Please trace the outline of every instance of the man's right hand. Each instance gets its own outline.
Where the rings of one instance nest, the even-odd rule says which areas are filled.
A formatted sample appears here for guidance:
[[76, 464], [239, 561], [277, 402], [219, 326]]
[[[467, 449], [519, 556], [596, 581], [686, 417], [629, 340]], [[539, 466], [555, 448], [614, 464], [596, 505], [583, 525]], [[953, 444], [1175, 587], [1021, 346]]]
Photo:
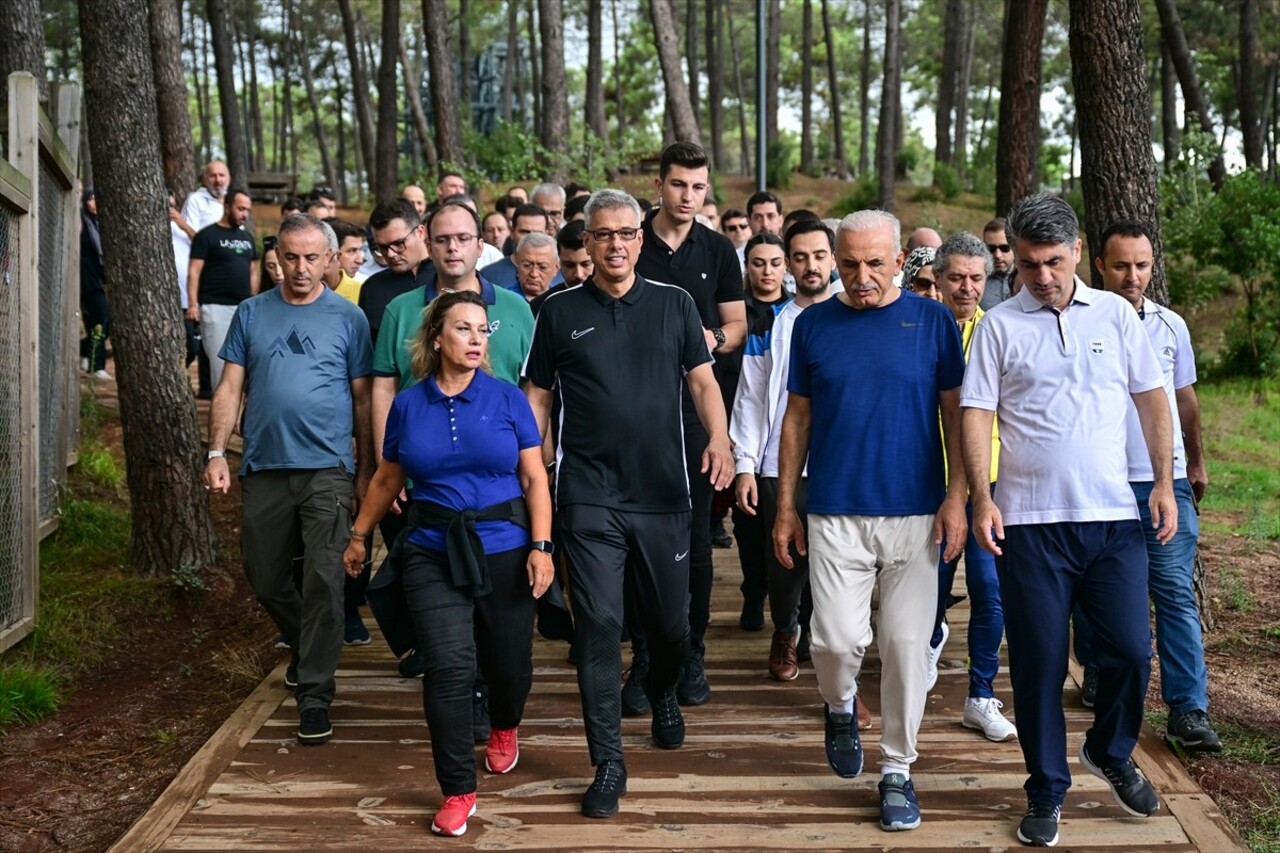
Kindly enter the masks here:
[[755, 475], [749, 472], [739, 473], [735, 479], [735, 496], [737, 505], [746, 515], [756, 516], [758, 503], [757, 481]]
[[997, 556], [1002, 555], [1002, 549], [997, 543], [1005, 538], [1001, 513], [990, 496], [973, 499], [972, 514], [972, 532], [980, 547]]
[[795, 565], [790, 552], [790, 546], [793, 542], [797, 553], [802, 556], [807, 555], [804, 530], [798, 515], [793, 508], [784, 509], [779, 508], [772, 534], [776, 558], [784, 568], [793, 569]]

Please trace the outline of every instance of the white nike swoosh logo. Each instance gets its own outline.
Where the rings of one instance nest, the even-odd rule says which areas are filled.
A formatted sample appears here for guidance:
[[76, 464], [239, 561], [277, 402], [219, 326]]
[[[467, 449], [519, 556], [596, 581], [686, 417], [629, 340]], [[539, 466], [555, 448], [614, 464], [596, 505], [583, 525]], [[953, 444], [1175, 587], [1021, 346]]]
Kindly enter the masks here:
[[571, 333], [571, 339], [576, 340], [595, 330], [595, 327], [590, 327], [583, 330], [576, 330]]
[[680, 561], [684, 559], [688, 555], [689, 551], [687, 549], [686, 551], [676, 555], [675, 560]]

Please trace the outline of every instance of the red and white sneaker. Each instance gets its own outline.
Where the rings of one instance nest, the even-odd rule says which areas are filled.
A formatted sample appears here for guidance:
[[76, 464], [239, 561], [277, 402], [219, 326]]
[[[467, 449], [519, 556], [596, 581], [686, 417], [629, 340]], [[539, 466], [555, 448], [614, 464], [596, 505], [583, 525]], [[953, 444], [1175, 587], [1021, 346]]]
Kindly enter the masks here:
[[504, 730], [496, 729], [491, 730], [487, 747], [485, 763], [488, 770], [493, 773], [504, 774], [514, 769], [518, 761], [519, 755], [519, 747], [517, 738], [518, 728]]
[[475, 791], [467, 794], [451, 796], [446, 796], [440, 810], [435, 814], [431, 827], [431, 831], [438, 835], [454, 837], [462, 836], [467, 830], [467, 821], [476, 811], [476, 796]]

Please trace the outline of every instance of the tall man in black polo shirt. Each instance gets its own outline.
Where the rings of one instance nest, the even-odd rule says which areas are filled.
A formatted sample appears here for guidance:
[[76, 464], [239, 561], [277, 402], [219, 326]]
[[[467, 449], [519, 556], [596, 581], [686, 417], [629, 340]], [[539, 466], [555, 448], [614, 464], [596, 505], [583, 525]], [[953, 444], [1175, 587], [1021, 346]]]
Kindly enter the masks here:
[[426, 230], [413, 203], [402, 198], [379, 203], [370, 214], [369, 222], [373, 238], [370, 247], [373, 254], [385, 262], [386, 268], [365, 280], [361, 288], [358, 304], [368, 319], [372, 342], [375, 347], [385, 310], [393, 299], [420, 286], [431, 285], [436, 281], [434, 267], [429, 258]]
[[687, 381], [697, 413], [711, 438], [693, 451], [700, 458], [696, 477], [724, 489], [733, 477], [724, 407], [712, 373], [708, 348], [693, 300], [681, 289], [646, 281], [634, 268], [644, 239], [636, 200], [618, 190], [602, 190], [593, 195], [586, 209], [585, 244], [595, 268], [585, 284], [549, 296], [538, 317], [526, 366], [526, 392], [545, 437], [555, 388], [561, 407], [556, 496], [573, 598], [579, 683], [589, 752], [597, 773], [583, 800], [582, 813], [589, 817], [612, 817], [627, 786], [621, 739], [621, 658], [618, 640], [623, 620], [623, 589], [648, 638], [653, 658], [644, 687], [653, 708], [652, 735], [659, 748], [676, 748], [684, 742], [684, 722], [674, 693], [687, 646], [687, 598], [690, 557], [690, 496], [681, 445], [687, 435], [682, 417], [682, 394]]
[[[661, 199], [660, 207], [643, 221], [644, 238], [635, 272], [652, 282], [677, 285], [693, 297], [708, 348], [716, 357], [741, 348], [746, 336], [746, 315], [741, 267], [731, 241], [694, 220], [704, 202], [709, 185], [708, 158], [696, 143], [678, 142], [663, 151], [657, 183]], [[701, 464], [699, 454], [709, 439], [686, 392], [684, 412], [686, 462], [692, 493], [692, 535], [690, 559], [690, 648], [677, 692], [680, 704], [701, 705], [711, 697], [704, 665], [704, 636], [709, 622], [712, 575], [711, 511], [713, 490], [705, 477], [696, 476]], [[642, 637], [638, 643], [633, 631], [633, 665], [626, 697], [630, 712], [644, 711], [636, 685], [642, 684], [647, 658]]]

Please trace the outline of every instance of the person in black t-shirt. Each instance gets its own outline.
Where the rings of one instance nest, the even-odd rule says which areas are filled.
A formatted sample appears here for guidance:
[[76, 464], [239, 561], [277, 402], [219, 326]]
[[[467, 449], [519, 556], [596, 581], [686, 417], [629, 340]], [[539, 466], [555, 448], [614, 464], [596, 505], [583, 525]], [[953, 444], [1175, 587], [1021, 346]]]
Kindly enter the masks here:
[[243, 301], [259, 291], [259, 269], [255, 262], [257, 255], [253, 233], [245, 227], [252, 210], [251, 198], [245, 189], [232, 189], [225, 195], [223, 216], [219, 221], [198, 231], [193, 239], [188, 272], [188, 290], [189, 304], [186, 317], [199, 322], [201, 342], [210, 363], [211, 386], [215, 390], [222, 376], [223, 362], [218, 356], [237, 306]]
[[579, 685], [590, 756], [597, 773], [581, 804], [584, 816], [602, 818], [615, 815], [628, 778], [622, 759], [619, 638], [624, 615], [623, 588], [649, 642], [652, 660], [644, 687], [653, 710], [651, 733], [658, 747], [672, 749], [683, 745], [685, 729], [675, 690], [684, 660], [688, 635], [687, 602], [690, 562], [690, 498], [681, 444], [684, 437], [682, 394], [687, 381], [696, 411], [710, 437], [693, 451], [701, 460], [697, 477], [723, 489], [733, 478], [724, 407], [710, 367], [711, 359], [695, 305], [683, 289], [646, 281], [634, 268], [643, 240], [638, 206], [632, 197], [617, 190], [601, 190], [588, 202], [585, 243], [595, 269], [585, 284], [553, 294], [541, 307], [525, 369], [527, 394], [545, 438], [555, 389], [563, 405], [555, 493], [573, 602]]
[[[742, 347], [747, 331], [741, 267], [731, 241], [694, 220], [709, 189], [708, 158], [697, 144], [681, 142], [668, 146], [663, 152], [657, 186], [661, 194], [661, 206], [643, 221], [644, 239], [635, 271], [652, 282], [676, 285], [690, 294], [697, 309], [707, 346], [717, 359]], [[677, 694], [682, 705], [700, 705], [709, 700], [710, 690], [705, 674], [703, 639], [709, 622], [712, 576], [711, 509], [714, 495], [705, 477], [698, 476], [699, 453], [708, 438], [686, 393], [684, 411], [686, 464], [692, 491], [692, 537], [690, 560], [690, 647]], [[646, 661], [643, 638], [633, 632], [633, 666], [623, 704], [630, 713], [644, 713], [643, 693], [639, 690]]]
[[436, 271], [429, 257], [425, 226], [420, 220], [417, 210], [410, 201], [400, 198], [378, 204], [370, 214], [369, 225], [372, 230], [371, 253], [385, 262], [386, 268], [365, 280], [361, 288], [358, 303], [369, 323], [372, 342], [375, 348], [383, 316], [387, 307], [393, 299], [420, 286], [434, 284]]

